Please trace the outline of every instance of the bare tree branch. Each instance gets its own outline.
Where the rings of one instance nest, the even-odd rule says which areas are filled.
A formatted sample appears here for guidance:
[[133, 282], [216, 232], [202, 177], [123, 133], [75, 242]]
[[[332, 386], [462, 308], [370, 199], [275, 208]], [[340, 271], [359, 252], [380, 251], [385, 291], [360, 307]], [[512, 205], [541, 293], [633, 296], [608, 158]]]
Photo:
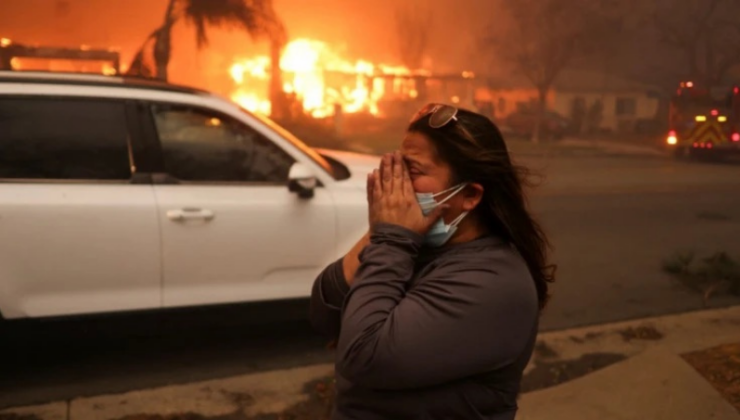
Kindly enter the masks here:
[[656, 11], [655, 26], [662, 35], [662, 40], [666, 46], [674, 48], [684, 55], [687, 65], [684, 77], [690, 77], [698, 81], [708, 89], [720, 84], [730, 70], [734, 67], [740, 65], [740, 28], [736, 22], [727, 17], [740, 15], [740, 3], [736, 0], [692, 0], [691, 4], [684, 7], [676, 7], [673, 1], [662, 1]]
[[404, 64], [411, 69], [418, 69], [422, 67], [424, 58], [427, 53], [430, 39], [430, 31], [433, 26], [433, 16], [431, 9], [419, 7], [399, 6], [396, 9], [395, 21], [398, 46], [398, 52]]
[[[528, 79], [538, 91], [538, 121], [544, 115], [548, 93], [562, 71], [578, 56], [593, 54], [616, 42], [614, 38], [623, 24], [622, 17], [624, 11], [617, 11], [614, 4], [605, 1], [579, 0], [500, 0], [502, 15], [483, 38], [482, 45], [490, 50], [498, 59], [509, 63], [517, 73]], [[537, 139], [539, 128], [535, 128], [533, 140]]]

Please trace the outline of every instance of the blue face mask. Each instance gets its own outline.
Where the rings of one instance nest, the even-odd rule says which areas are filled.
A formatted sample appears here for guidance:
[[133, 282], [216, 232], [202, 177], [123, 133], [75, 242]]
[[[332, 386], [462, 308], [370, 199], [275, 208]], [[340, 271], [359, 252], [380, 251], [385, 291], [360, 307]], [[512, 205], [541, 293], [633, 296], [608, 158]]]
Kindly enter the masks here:
[[[424, 243], [432, 247], [439, 247], [444, 245], [455, 233], [460, 222], [467, 216], [468, 212], [464, 212], [450, 224], [446, 224], [442, 218], [437, 221], [426, 235]], [[466, 184], [461, 184], [438, 193], [416, 193], [417, 200], [421, 208], [424, 215], [428, 215], [433, 210], [453, 197], [465, 188]], [[451, 192], [449, 196], [439, 202], [435, 201], [435, 197]]]

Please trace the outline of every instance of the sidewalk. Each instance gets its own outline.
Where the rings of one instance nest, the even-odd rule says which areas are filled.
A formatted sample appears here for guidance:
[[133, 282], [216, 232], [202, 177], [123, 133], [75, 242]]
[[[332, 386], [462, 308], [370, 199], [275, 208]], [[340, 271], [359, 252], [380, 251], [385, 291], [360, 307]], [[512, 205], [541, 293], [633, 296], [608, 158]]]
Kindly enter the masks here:
[[[613, 360], [623, 357], [624, 361], [617, 362], [596, 372], [557, 386], [524, 394], [520, 402], [519, 420], [601, 419], [605, 420], [640, 419], [682, 420], [705, 419], [740, 420], [740, 406], [736, 409], [701, 375], [680, 356], [730, 343], [740, 343], [740, 307], [698, 312], [542, 334], [535, 359], [526, 372], [531, 375], [540, 364], [556, 370], [563, 366], [572, 366], [573, 361], [593, 359], [594, 355], [613, 355]], [[740, 372], [735, 372], [736, 378], [740, 378]]]
[[669, 156], [669, 152], [647, 145], [641, 145], [625, 142], [601, 140], [591, 140], [572, 138], [566, 138], [553, 142], [544, 141], [538, 144], [534, 144], [528, 140], [517, 139], [507, 140], [507, 145], [513, 156], [535, 156], [539, 157], [562, 156], [618, 156], [641, 157], [664, 158]]
[[682, 420], [701, 419], [712, 419], [731, 420], [740, 419], [740, 413], [724, 399], [711, 385], [680, 357], [668, 350], [658, 347], [647, 351], [628, 360], [578, 380], [551, 389], [525, 394], [520, 402], [519, 420], [620, 419]]
[[[681, 356], [730, 343], [740, 343], [740, 307], [734, 307], [546, 333], [540, 336], [533, 360], [525, 372], [519, 420], [598, 419], [609, 420], [642, 419], [690, 420], [701, 419], [740, 420], [740, 412]], [[322, 420], [330, 403], [332, 365], [317, 365], [302, 368], [269, 372], [126, 393], [78, 399], [39, 406], [0, 411], [0, 420], [263, 420], [271, 419]]]

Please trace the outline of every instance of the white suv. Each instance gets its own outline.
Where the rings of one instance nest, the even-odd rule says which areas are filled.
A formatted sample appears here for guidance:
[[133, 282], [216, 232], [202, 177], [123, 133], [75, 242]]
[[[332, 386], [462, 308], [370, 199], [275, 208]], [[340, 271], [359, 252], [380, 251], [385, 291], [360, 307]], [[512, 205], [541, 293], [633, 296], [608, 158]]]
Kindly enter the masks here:
[[203, 91], [165, 84], [101, 76], [0, 72], [0, 313], [4, 319], [73, 315], [307, 297], [317, 272], [351, 246], [367, 228], [365, 176], [378, 162], [377, 157], [330, 151], [315, 151], [269, 120], [250, 114], [231, 102]]

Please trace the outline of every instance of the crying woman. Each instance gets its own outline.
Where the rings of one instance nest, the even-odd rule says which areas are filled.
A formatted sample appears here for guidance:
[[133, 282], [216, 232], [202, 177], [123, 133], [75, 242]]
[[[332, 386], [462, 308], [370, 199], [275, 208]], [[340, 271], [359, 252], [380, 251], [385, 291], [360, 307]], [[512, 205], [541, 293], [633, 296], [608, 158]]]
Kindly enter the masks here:
[[528, 210], [522, 186], [523, 169], [513, 165], [500, 132], [491, 120], [476, 113], [446, 105], [430, 104], [413, 116], [399, 151], [384, 156], [379, 168], [367, 176], [370, 231], [343, 258], [327, 267], [314, 283], [311, 305], [311, 320], [316, 329], [338, 340], [336, 351], [336, 401], [333, 420], [427, 419], [463, 419], [514, 420], [521, 379], [534, 347], [540, 312], [548, 301], [548, 284], [553, 281], [553, 267], [547, 263], [548, 240]]

